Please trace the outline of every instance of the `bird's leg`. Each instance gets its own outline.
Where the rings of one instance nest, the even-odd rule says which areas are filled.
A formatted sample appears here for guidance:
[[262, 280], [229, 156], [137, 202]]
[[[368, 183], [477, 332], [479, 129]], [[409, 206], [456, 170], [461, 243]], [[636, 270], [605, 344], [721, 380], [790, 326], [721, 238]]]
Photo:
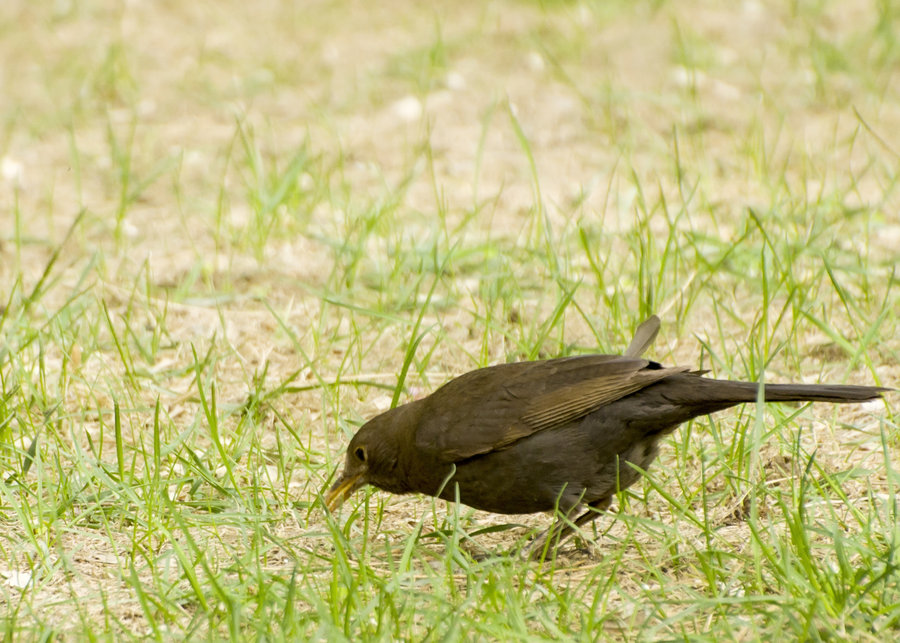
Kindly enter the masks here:
[[578, 528], [595, 520], [604, 511], [609, 508], [612, 498], [605, 498], [588, 504], [588, 509], [574, 520], [570, 520], [567, 516], [560, 516], [553, 525], [536, 538], [526, 550], [526, 556], [532, 560], [539, 560], [555, 548], [573, 533]]

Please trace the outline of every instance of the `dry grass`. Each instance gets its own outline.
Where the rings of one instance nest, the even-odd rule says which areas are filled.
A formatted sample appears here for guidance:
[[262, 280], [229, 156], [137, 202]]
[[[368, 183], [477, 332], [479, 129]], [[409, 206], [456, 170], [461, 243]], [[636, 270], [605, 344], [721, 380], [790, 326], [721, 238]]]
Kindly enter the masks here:
[[[624, 512], [598, 523], [595, 548], [568, 547], [554, 565], [530, 566], [510, 557], [475, 561], [464, 552], [507, 551], [546, 516], [493, 516], [422, 499], [362, 495], [338, 523], [325, 518], [316, 500], [359, 421], [388, 406], [399, 385], [402, 401], [431, 390], [450, 376], [486, 363], [581, 351], [622, 349], [634, 324], [652, 309], [665, 320], [655, 357], [667, 362], [702, 365], [725, 377], [894, 384], [900, 380], [897, 265], [900, 260], [900, 95], [896, 81], [900, 13], [891, 3], [531, 2], [456, 3], [439, 10], [409, 3], [11, 1], [0, 5], [0, 387], [0, 616], [7, 638], [41, 637], [500, 638], [846, 637], [879, 640], [900, 628], [896, 543], [897, 401], [851, 409], [748, 408], [688, 426], [674, 436], [648, 480], [619, 499]], [[421, 335], [406, 381], [397, 382], [406, 350]]]

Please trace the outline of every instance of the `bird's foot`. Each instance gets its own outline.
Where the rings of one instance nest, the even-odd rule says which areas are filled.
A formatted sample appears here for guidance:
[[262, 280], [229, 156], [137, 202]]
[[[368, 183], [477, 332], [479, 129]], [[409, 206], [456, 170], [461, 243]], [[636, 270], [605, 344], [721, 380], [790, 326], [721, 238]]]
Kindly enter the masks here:
[[568, 534], [562, 533], [557, 530], [551, 528], [546, 530], [539, 535], [528, 545], [522, 550], [523, 556], [526, 560], [535, 561], [549, 560], [555, 557], [558, 547]]

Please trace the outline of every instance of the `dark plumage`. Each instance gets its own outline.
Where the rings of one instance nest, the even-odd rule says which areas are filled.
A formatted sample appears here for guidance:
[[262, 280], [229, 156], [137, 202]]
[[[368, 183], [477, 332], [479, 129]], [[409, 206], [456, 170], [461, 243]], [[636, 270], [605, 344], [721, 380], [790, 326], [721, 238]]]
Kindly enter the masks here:
[[[657, 455], [659, 440], [687, 420], [757, 399], [757, 383], [710, 379], [685, 367], [666, 367], [640, 357], [658, 333], [659, 319], [654, 315], [640, 326], [624, 355], [591, 355], [498, 365], [473, 371], [451, 380], [430, 395], [381, 414], [364, 424], [350, 442], [342, 475], [326, 494], [327, 507], [333, 509], [366, 483], [393, 493], [422, 493], [453, 501], [458, 496], [461, 502], [477, 509], [506, 514], [559, 510], [579, 527], [593, 519], [610, 504], [613, 495], [641, 478], [629, 462], [646, 471]], [[765, 402], [810, 401], [845, 403], [878, 399], [887, 388], [865, 386], [766, 384]], [[563, 519], [553, 535], [560, 540], [572, 532]], [[541, 554], [550, 532], [531, 549], [534, 554]]]

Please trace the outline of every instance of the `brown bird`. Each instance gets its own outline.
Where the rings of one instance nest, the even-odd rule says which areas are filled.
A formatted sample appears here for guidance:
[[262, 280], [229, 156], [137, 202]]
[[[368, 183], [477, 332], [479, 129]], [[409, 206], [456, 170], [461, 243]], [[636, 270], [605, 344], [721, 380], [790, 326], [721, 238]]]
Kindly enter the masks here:
[[[456, 499], [477, 509], [508, 515], [559, 510], [561, 515], [554, 526], [530, 546], [531, 557], [543, 556], [552, 536], [557, 543], [607, 509], [614, 494], [641, 479], [633, 465], [645, 471], [658, 454], [658, 441], [685, 421], [757, 399], [758, 383], [710, 379], [686, 367], [667, 367], [639, 357], [655, 339], [661, 322], [655, 315], [640, 325], [624, 355], [590, 355], [497, 365], [475, 370], [453, 379], [428, 396], [384, 412], [364, 424], [350, 441], [342, 474], [325, 495], [326, 506], [333, 511], [355, 491], [368, 483], [393, 494], [422, 493], [452, 501]], [[765, 384], [765, 402], [862, 402], [880, 398], [886, 387], [805, 384]]]

